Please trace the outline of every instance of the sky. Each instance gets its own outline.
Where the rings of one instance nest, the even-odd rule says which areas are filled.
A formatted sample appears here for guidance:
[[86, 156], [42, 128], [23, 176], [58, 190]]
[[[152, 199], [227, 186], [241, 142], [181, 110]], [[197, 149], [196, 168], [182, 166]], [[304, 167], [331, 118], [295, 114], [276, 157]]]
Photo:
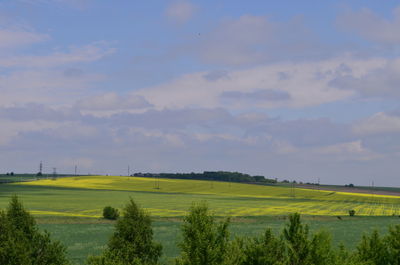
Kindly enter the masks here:
[[40, 160], [44, 165], [44, 172], [73, 173], [76, 164], [79, 174], [127, 174], [128, 166], [131, 172], [197, 172], [218, 170], [235, 171], [274, 178], [331, 184], [345, 184], [391, 186], [400, 186], [400, 4], [396, 1], [351, 0], [347, 1], [325, 0], [240, 1], [236, 0], [154, 0], [142, 1], [120, 0], [0, 0], [0, 172], [38, 172]]

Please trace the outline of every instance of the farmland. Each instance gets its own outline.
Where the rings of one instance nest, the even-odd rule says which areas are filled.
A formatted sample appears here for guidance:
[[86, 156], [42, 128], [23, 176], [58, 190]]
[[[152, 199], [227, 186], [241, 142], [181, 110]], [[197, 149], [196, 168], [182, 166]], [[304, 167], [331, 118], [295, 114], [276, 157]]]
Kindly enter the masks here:
[[[178, 255], [176, 245], [181, 219], [193, 202], [206, 201], [216, 216], [232, 216], [231, 228], [233, 235], [256, 235], [263, 231], [267, 226], [278, 232], [282, 229], [287, 213], [300, 212], [313, 230], [323, 228], [332, 232], [334, 243], [344, 242], [348, 247], [353, 247], [363, 233], [374, 228], [385, 231], [388, 225], [400, 223], [400, 197], [394, 196], [360, 193], [349, 193], [337, 191], [317, 190], [298, 188], [293, 189], [289, 186], [267, 186], [222, 182], [172, 179], [159, 179], [115, 176], [80, 176], [78, 177], [65, 177], [54, 179], [44, 179], [28, 182], [0, 184], [0, 208], [5, 208], [11, 195], [18, 194], [27, 209], [36, 217], [41, 228], [48, 230], [58, 239], [67, 245], [71, 260], [79, 264], [83, 262], [88, 254], [95, 254], [101, 251], [113, 229], [113, 222], [100, 219], [103, 207], [107, 205], [122, 208], [128, 199], [132, 198], [148, 211], [155, 219], [154, 227], [156, 239], [164, 244], [164, 260]], [[347, 217], [349, 209], [356, 209], [356, 217]]]
[[[30, 182], [9, 184], [2, 187], [2, 196], [13, 193], [19, 194], [33, 214], [40, 215], [93, 217], [100, 217], [102, 209], [105, 205], [112, 205], [116, 207], [122, 207], [124, 203], [130, 196], [149, 211], [155, 217], [176, 217], [184, 215], [192, 202], [206, 200], [210, 205], [217, 216], [250, 216], [283, 215], [293, 212], [298, 212], [304, 215], [317, 215], [330, 216], [347, 215], [349, 209], [354, 209], [359, 216], [388, 216], [400, 214], [400, 197], [384, 195], [351, 193], [321, 190], [315, 190], [277, 186], [265, 186], [223, 182], [170, 179], [158, 179], [114, 176], [83, 176], [64, 178], [39, 180]], [[1, 199], [0, 206], [4, 207], [7, 200]]]

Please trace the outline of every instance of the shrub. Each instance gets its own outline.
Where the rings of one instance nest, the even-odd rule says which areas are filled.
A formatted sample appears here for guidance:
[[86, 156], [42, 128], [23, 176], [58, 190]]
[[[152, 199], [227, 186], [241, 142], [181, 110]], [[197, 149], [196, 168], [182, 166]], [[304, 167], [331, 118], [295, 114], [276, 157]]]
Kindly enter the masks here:
[[116, 220], [119, 216], [119, 212], [118, 209], [116, 209], [110, 206], [106, 206], [105, 208], [104, 206], [103, 213], [103, 217], [106, 219], [112, 220]]
[[356, 211], [352, 209], [353, 210], [349, 210], [349, 216], [355, 216]]

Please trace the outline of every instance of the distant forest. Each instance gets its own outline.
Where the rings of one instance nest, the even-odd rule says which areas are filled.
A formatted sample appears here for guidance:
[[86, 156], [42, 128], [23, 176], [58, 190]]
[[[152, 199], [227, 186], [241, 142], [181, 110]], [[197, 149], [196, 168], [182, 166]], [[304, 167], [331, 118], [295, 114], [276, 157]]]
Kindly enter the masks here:
[[181, 179], [204, 180], [223, 181], [230, 182], [248, 183], [263, 184], [273, 184], [277, 183], [277, 179], [270, 179], [263, 176], [253, 176], [245, 174], [238, 172], [216, 171], [205, 171], [202, 173], [142, 173], [135, 173], [131, 176], [138, 177], [160, 178], [177, 179]]

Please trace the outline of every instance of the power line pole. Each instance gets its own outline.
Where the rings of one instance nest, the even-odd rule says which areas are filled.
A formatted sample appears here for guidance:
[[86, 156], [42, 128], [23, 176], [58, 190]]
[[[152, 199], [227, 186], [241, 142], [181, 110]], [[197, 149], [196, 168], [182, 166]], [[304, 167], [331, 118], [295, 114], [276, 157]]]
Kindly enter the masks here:
[[294, 199], [295, 197], [295, 185], [294, 180], [291, 185], [291, 195]]
[[77, 176], [77, 165], [75, 165], [74, 172], [75, 176]]
[[372, 197], [373, 200], [374, 198], [374, 181], [372, 181], [371, 191]]

